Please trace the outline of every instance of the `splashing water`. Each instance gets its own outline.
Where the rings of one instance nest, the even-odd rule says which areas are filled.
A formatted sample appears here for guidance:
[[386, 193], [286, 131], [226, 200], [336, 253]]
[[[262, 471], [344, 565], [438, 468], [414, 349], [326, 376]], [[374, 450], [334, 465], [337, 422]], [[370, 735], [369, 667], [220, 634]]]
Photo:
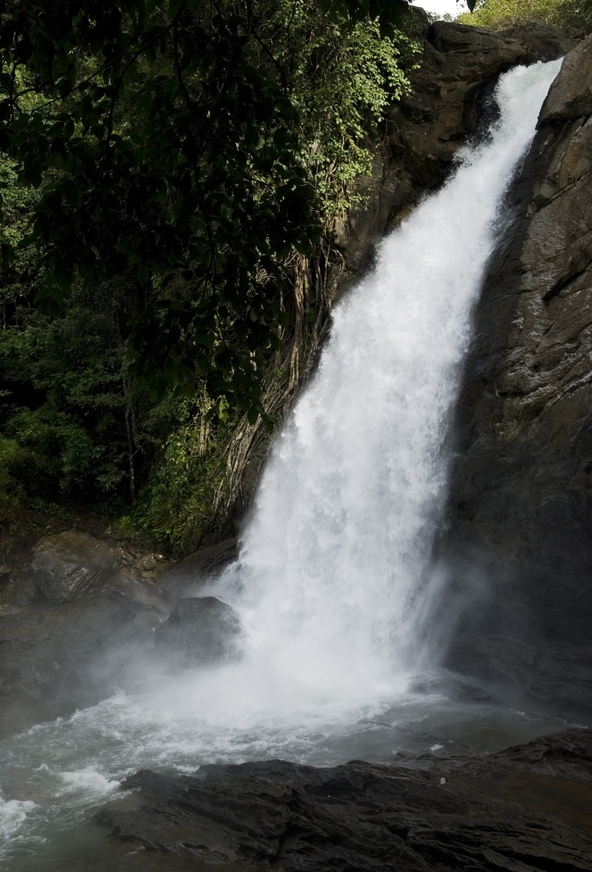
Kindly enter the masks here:
[[404, 224], [381, 245], [377, 268], [335, 312], [332, 336], [315, 377], [277, 443], [260, 488], [253, 516], [243, 538], [240, 563], [232, 572], [247, 589], [240, 606], [249, 625], [253, 657], [278, 664], [282, 675], [304, 686], [315, 685], [321, 692], [365, 694], [423, 668], [434, 654], [428, 644], [430, 609], [437, 578], [429, 572], [432, 541], [447, 482], [446, 432], [458, 387], [459, 369], [469, 341], [471, 313], [485, 266], [495, 242], [499, 205], [517, 163], [533, 135], [539, 107], [561, 63], [514, 69], [501, 80], [497, 92], [501, 115], [486, 144], [462, 151], [462, 167], [438, 195], [423, 203]]
[[143, 766], [190, 770], [204, 762], [280, 757], [329, 765], [355, 756], [386, 760], [406, 732], [428, 731], [426, 749], [439, 747], [431, 733], [460, 736], [468, 721], [485, 718], [497, 736], [488, 745], [503, 747], [508, 734], [519, 740], [558, 727], [535, 720], [520, 728], [521, 713], [512, 713], [512, 729], [489, 707], [460, 716], [442, 694], [420, 695], [409, 690], [410, 677], [435, 665], [435, 648], [429, 641], [438, 618], [433, 609], [440, 583], [430, 568], [431, 548], [447, 485], [446, 436], [483, 271], [496, 239], [500, 205], [517, 163], [532, 138], [540, 106], [561, 62], [516, 69], [502, 77], [496, 92], [501, 114], [485, 143], [462, 151], [457, 172], [438, 194], [422, 204], [380, 247], [376, 269], [335, 311], [332, 335], [316, 374], [273, 449], [241, 547], [240, 560], [226, 572], [215, 591], [239, 610], [246, 630], [246, 652], [243, 662], [160, 682], [152, 675], [148, 692], [118, 695], [69, 719], [38, 726], [1, 745], [0, 834], [6, 838], [0, 857], [13, 870], [63, 869], [64, 846], [86, 813], [116, 790], [119, 779]]

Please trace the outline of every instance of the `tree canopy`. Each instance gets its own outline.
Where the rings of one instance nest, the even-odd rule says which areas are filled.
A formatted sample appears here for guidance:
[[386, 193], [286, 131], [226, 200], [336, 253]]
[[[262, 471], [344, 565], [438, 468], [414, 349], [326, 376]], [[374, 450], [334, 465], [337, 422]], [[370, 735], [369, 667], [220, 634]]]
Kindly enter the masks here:
[[224, 477], [224, 452], [237, 427], [258, 427], [294, 379], [292, 345], [306, 333], [313, 345], [324, 309], [322, 288], [312, 287], [313, 275], [323, 278], [333, 224], [358, 196], [354, 180], [372, 168], [368, 132], [376, 131], [384, 106], [402, 93], [406, 70], [415, 64], [414, 17], [405, 0], [179, 0], [161, 4], [144, 0], [105, 4], [15, 0], [3, 4], [0, 19], [0, 173], [3, 195], [0, 357], [0, 524], [16, 503], [47, 507], [56, 499], [87, 505], [137, 503], [136, 521], [175, 551], [196, 546]]
[[[407, 0], [215, 0], [124, 0], [113, 5], [90, 0], [41, 4], [33, 0], [8, 0], [0, 21], [0, 123], [0, 149], [9, 157], [21, 185], [36, 190], [29, 229], [19, 247], [36, 251], [37, 299], [55, 312], [76, 281], [93, 287], [116, 278], [125, 279], [134, 298], [130, 350], [137, 374], [158, 395], [175, 384], [191, 390], [202, 376], [212, 397], [224, 396], [254, 416], [260, 412], [260, 353], [278, 342], [278, 330], [285, 317], [280, 304], [283, 267], [290, 250], [308, 254], [321, 232], [327, 179], [344, 172], [337, 146], [354, 156], [364, 114], [382, 108], [385, 76], [395, 92], [403, 78], [396, 65]], [[359, 78], [360, 96], [352, 98], [351, 85], [333, 98], [326, 86], [339, 87], [339, 76], [326, 76], [338, 53], [342, 64], [353, 34], [363, 51], [341, 76]], [[15, 262], [15, 241], [5, 237], [1, 248], [4, 271]]]

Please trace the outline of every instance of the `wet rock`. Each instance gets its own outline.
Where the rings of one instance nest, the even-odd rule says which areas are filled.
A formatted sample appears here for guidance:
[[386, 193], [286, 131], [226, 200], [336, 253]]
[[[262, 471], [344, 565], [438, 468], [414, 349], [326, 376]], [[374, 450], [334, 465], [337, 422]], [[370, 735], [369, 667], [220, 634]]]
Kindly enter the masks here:
[[[515, 771], [527, 771], [532, 774], [561, 776], [592, 784], [592, 731], [580, 729], [573, 729], [549, 736], [541, 736], [523, 745], [515, 746], [491, 755], [491, 764], [499, 763], [511, 765]], [[588, 823], [592, 827], [592, 817]]]
[[40, 592], [30, 572], [23, 569], [13, 571], [7, 575], [6, 583], [2, 587], [0, 594], [0, 614], [3, 610], [15, 608], [19, 609], [26, 606], [32, 601], [39, 596]]
[[158, 555], [133, 555], [83, 533], [66, 532], [43, 539], [34, 549], [30, 566], [5, 574], [0, 603], [0, 736], [28, 726], [39, 721], [71, 714], [75, 709], [93, 705], [127, 683], [132, 687], [142, 677], [136, 665], [152, 656], [156, 636], [160, 653], [176, 666], [222, 663], [239, 657], [240, 623], [232, 609], [214, 598], [179, 602], [168, 621], [172, 599], [176, 599], [180, 591], [196, 586], [200, 571], [210, 576], [235, 554], [236, 540], [204, 550], [183, 562], [163, 585], [168, 595], [163, 597], [159, 580], [146, 579], [146, 574], [166, 567]]
[[451, 667], [468, 671], [472, 674], [497, 683], [508, 681], [524, 694], [560, 707], [566, 710], [575, 709], [590, 710], [592, 706], [592, 646], [576, 646], [565, 644], [545, 645], [540, 648], [509, 637], [481, 634], [467, 635], [458, 639], [448, 653], [447, 661]]
[[141, 605], [154, 609], [163, 619], [168, 615], [170, 608], [155, 586], [144, 581], [144, 573], [140, 578], [127, 570], [123, 569], [107, 582], [105, 589], [116, 592], [132, 600]]
[[482, 672], [488, 660], [492, 669], [542, 699], [555, 696], [592, 707], [589, 652], [592, 611], [590, 519], [592, 515], [592, 382], [589, 375], [592, 352], [592, 117], [592, 38], [588, 37], [568, 55], [543, 108], [538, 131], [523, 168], [521, 180], [506, 198], [508, 228], [491, 262], [476, 317], [476, 338], [467, 364], [458, 417], [461, 451], [450, 504], [449, 531], [444, 549], [463, 598], [471, 603], [453, 650], [454, 668]]
[[175, 564], [159, 582], [159, 586], [165, 598], [170, 602], [174, 603], [181, 597], [186, 596], [189, 591], [193, 591], [217, 576], [226, 566], [236, 559], [238, 553], [236, 536], [216, 545], [202, 548]]
[[332, 768], [317, 769], [281, 761], [227, 765], [204, 765], [194, 776], [168, 777], [144, 770], [122, 782], [125, 788], [140, 789], [147, 804], [128, 812], [107, 807], [97, 816], [118, 838], [179, 857], [191, 857], [204, 864], [223, 864], [228, 869], [269, 869], [270, 865], [287, 872], [318, 872], [350, 870], [467, 870], [592, 870], [592, 838], [552, 814], [540, 814], [495, 796], [495, 777], [515, 770], [526, 780], [537, 774], [559, 773], [587, 791], [586, 772], [575, 773], [575, 760], [592, 760], [592, 742], [588, 733], [572, 733], [537, 741], [536, 747], [523, 746], [488, 759], [434, 760], [430, 769], [421, 768], [421, 759], [396, 766], [382, 766], [356, 761]]
[[17, 731], [36, 722], [70, 714], [76, 709], [95, 704], [120, 686], [133, 649], [149, 649], [152, 643], [154, 619], [152, 610], [144, 608], [133, 600], [112, 592], [104, 592], [93, 597], [57, 604], [36, 601], [27, 608], [0, 615], [0, 735]]
[[554, 25], [531, 22], [523, 25], [516, 26], [502, 32], [502, 36], [525, 45], [542, 62], [554, 60], [565, 55], [577, 46], [582, 40], [582, 35], [576, 31], [563, 29]]
[[48, 600], [55, 602], [67, 602], [99, 592], [109, 580], [113, 578], [121, 567], [121, 559], [116, 550], [87, 534], [70, 531], [46, 538], [36, 546], [29, 570], [30, 577]]
[[[365, 203], [352, 209], [338, 229], [337, 237], [349, 273], [358, 276], [371, 265], [375, 246], [389, 229], [398, 224], [427, 193], [438, 188], [449, 173], [455, 154], [491, 110], [490, 97], [497, 78], [512, 66], [557, 58], [578, 44], [577, 36], [552, 26], [532, 24], [500, 34], [487, 29], [440, 21], [426, 27], [419, 68], [409, 72], [410, 88], [387, 110], [384, 130], [377, 142], [372, 178], [358, 180]], [[350, 285], [346, 280], [339, 287], [340, 294]]]
[[157, 650], [168, 657], [173, 663], [183, 666], [207, 666], [236, 660], [240, 658], [242, 631], [239, 617], [231, 607], [217, 598], [211, 597], [180, 598], [167, 620], [155, 631], [155, 645]]
[[555, 121], [568, 121], [592, 115], [592, 35], [567, 54], [561, 70], [542, 107], [539, 125], [543, 126]]

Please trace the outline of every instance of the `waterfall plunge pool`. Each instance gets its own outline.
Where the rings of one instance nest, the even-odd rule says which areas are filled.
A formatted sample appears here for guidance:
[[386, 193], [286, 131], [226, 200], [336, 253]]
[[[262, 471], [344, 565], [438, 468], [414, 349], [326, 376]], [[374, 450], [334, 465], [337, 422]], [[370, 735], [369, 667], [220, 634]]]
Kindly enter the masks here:
[[510, 705], [507, 701], [490, 699], [479, 685], [438, 670], [415, 680], [426, 689], [419, 691], [398, 689], [398, 696], [367, 700], [310, 700], [309, 705], [246, 711], [244, 705], [231, 718], [232, 699], [226, 696], [231, 690], [217, 669], [208, 674], [188, 674], [159, 691], [130, 694], [122, 691], [94, 707], [75, 713], [72, 717], [37, 725], [24, 733], [4, 741], [0, 747], [0, 768], [4, 798], [0, 798], [0, 868], [12, 872], [105, 872], [123, 872], [197, 869], [179, 858], [159, 857], [136, 846], [114, 843], [92, 817], [102, 805], [116, 801], [128, 807], [142, 800], [133, 792], [120, 790], [120, 780], [146, 767], [170, 774], [192, 773], [203, 763], [222, 762], [231, 763], [278, 758], [315, 765], [336, 765], [356, 758], [374, 762], [397, 762], [403, 754], [462, 755], [469, 752], [493, 751], [577, 724], [557, 716]]

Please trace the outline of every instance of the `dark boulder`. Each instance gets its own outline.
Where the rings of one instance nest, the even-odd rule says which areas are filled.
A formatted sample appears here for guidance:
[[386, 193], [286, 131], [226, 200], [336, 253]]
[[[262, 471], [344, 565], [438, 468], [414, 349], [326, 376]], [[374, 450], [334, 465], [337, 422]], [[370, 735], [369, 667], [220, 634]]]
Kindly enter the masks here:
[[[108, 807], [96, 816], [120, 839], [180, 858], [194, 858], [196, 863], [223, 865], [226, 870], [268, 870], [271, 866], [287, 872], [319, 872], [351, 870], [379, 872], [445, 870], [529, 872], [533, 870], [592, 870], [592, 827], [588, 817], [588, 834], [578, 828], [586, 814], [572, 824], [561, 819], [562, 809], [528, 810], [528, 796], [522, 804], [516, 784], [532, 788], [542, 778], [552, 778], [592, 801], [592, 739], [587, 732], [572, 731], [486, 758], [452, 759], [421, 758], [404, 765], [382, 766], [356, 761], [333, 768], [318, 769], [281, 761], [203, 766], [192, 776], [169, 777], [145, 770], [123, 781], [123, 787], [141, 790], [145, 804], [131, 811]], [[510, 775], [516, 779], [510, 801], [502, 796]]]
[[175, 602], [181, 597], [187, 596], [188, 592], [193, 592], [220, 574], [225, 567], [237, 558], [238, 552], [236, 536], [215, 545], [202, 548], [176, 563], [162, 578], [159, 585], [165, 598], [170, 602]]
[[234, 661], [240, 658], [242, 631], [239, 617], [231, 607], [217, 598], [212, 596], [180, 599], [167, 619], [155, 632], [155, 648], [169, 658], [173, 663], [183, 666], [206, 666]]
[[53, 602], [67, 602], [96, 593], [102, 589], [107, 582], [115, 576], [122, 566], [122, 560], [117, 551], [104, 543], [84, 533], [69, 531], [43, 539], [34, 549], [33, 558], [29, 568], [29, 575], [47, 599]]
[[576, 31], [563, 29], [558, 26], [536, 22], [532, 22], [516, 26], [502, 32], [503, 37], [522, 43], [536, 56], [537, 60], [545, 62], [553, 60], [565, 55], [573, 49], [582, 39], [582, 35]]
[[592, 114], [592, 53], [591, 49], [592, 35], [574, 48], [566, 57], [561, 70], [541, 110], [540, 127], [555, 121], [567, 121], [587, 117]]
[[490, 634], [467, 634], [458, 638], [448, 653], [447, 662], [451, 668], [467, 672], [497, 684], [509, 682], [525, 694], [564, 710], [583, 711], [589, 712], [592, 707], [592, 646], [578, 646], [566, 644], [546, 644], [538, 647], [514, 638]]
[[123, 686], [133, 687], [141, 677], [136, 665], [152, 656], [156, 637], [159, 653], [177, 666], [226, 662], [239, 656], [240, 622], [232, 609], [214, 598], [180, 601], [167, 621], [175, 592], [190, 588], [209, 577], [235, 554], [235, 541], [203, 550], [175, 567], [161, 583], [168, 596], [162, 596], [160, 580], [154, 577], [153, 557], [137, 558], [86, 534], [69, 532], [45, 538], [33, 549], [31, 564], [7, 574], [0, 601], [0, 736], [41, 721], [71, 714], [75, 709], [93, 705]]

